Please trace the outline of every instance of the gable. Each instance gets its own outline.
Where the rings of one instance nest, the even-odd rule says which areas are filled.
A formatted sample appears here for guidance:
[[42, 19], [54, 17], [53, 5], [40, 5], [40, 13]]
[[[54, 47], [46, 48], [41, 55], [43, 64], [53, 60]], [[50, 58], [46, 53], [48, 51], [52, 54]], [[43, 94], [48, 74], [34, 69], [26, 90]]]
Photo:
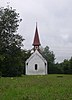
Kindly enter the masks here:
[[31, 60], [37, 56], [40, 58], [38, 59], [40, 59], [45, 63], [46, 63], [48, 62], [44, 59], [46, 58], [42, 58], [44, 57], [36, 50], [26, 61], [27, 64], [30, 60]]

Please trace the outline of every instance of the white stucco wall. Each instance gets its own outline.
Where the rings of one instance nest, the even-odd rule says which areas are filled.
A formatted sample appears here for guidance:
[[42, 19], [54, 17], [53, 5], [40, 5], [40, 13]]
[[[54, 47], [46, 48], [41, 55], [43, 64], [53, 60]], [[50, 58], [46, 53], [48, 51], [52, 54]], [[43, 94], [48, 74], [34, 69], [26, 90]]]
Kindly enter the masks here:
[[[37, 54], [36, 52], [33, 57], [32, 57], [27, 61], [26, 62], [26, 75], [43, 75], [47, 74], [47, 64], [46, 60], [42, 59], [42, 56], [41, 58], [39, 53]], [[35, 64], [39, 65], [37, 66], [37, 70], [35, 70]], [[28, 66], [27, 64], [28, 62]], [[46, 66], [45, 64], [46, 62]], [[39, 55], [38, 56], [38, 54], [39, 54]]]

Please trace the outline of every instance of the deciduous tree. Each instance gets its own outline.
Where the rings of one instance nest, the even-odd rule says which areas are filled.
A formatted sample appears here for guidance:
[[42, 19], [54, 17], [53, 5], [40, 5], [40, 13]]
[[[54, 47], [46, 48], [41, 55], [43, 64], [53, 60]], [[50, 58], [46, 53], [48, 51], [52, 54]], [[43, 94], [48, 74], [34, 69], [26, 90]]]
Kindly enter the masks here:
[[22, 72], [21, 67], [23, 66], [21, 60], [21, 51], [22, 41], [24, 40], [21, 35], [20, 36], [17, 32], [19, 26], [19, 22], [20, 23], [22, 19], [19, 18], [19, 13], [16, 13], [16, 10], [11, 7], [7, 6], [9, 7], [4, 8], [0, 8], [0, 71], [1, 71], [3, 76], [12, 76], [21, 75]]
[[41, 52], [43, 57], [47, 60], [48, 68], [48, 73], [54, 73], [54, 67], [53, 69], [54, 66], [55, 56], [53, 52], [54, 51], [50, 51], [48, 46], [46, 46]]

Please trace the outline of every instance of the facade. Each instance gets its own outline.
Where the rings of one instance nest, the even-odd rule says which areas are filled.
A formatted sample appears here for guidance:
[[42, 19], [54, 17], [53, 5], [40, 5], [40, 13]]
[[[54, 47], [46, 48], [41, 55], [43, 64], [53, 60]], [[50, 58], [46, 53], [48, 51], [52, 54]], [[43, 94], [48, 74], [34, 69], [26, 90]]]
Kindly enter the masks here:
[[26, 65], [26, 75], [43, 75], [47, 74], [47, 62], [37, 50], [35, 50], [35, 51], [29, 58], [28, 60], [27, 58]]
[[34, 49], [33, 48], [34, 52], [26, 61], [26, 69], [25, 67], [26, 71], [26, 75], [46, 75], [47, 73], [47, 61], [46, 61], [44, 57], [43, 59], [43, 57], [40, 53], [39, 45], [40, 46], [41, 45], [40, 42], [37, 28], [37, 24], [36, 27], [35, 35], [33, 43]]

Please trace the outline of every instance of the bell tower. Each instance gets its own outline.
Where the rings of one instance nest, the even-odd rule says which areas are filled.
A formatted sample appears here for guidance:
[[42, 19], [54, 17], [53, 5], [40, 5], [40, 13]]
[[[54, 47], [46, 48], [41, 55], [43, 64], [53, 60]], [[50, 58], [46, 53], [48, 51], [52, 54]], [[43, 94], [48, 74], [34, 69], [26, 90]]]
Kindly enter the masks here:
[[34, 49], [34, 51], [37, 50], [39, 51], [39, 46], [41, 45], [40, 42], [38, 33], [37, 24], [36, 22], [36, 27], [34, 39], [33, 43]]

